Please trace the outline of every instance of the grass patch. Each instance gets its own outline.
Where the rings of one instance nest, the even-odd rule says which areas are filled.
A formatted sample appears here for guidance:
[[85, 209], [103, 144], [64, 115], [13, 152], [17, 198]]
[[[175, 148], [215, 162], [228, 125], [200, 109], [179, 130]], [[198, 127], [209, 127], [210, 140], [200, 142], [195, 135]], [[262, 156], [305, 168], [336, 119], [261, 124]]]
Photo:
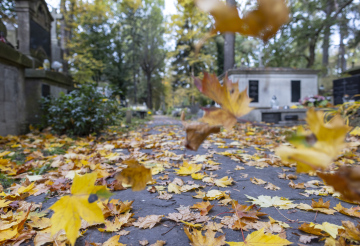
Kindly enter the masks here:
[[0, 182], [4, 189], [5, 189], [11, 186], [14, 182], [14, 180], [9, 178], [6, 174], [4, 174], [0, 173]]

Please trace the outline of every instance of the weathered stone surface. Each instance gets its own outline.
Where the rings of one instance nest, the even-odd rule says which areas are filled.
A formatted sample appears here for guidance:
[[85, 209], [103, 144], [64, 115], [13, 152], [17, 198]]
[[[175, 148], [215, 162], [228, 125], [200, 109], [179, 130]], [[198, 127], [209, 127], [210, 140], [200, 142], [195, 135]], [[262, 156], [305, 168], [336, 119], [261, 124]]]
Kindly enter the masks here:
[[32, 60], [30, 59], [26, 56], [7, 45], [3, 43], [0, 42], [0, 62], [8, 63], [9, 64], [19, 66], [28, 67], [32, 67]]

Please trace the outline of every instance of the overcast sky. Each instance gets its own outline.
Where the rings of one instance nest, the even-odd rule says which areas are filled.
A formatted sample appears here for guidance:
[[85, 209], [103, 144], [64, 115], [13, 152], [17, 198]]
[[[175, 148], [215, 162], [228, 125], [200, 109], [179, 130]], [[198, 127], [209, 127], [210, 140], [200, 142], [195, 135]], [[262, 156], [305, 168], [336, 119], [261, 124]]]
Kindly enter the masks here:
[[[176, 13], [176, 11], [175, 4], [176, 0], [165, 0], [165, 5], [164, 14], [167, 15]], [[60, 0], [46, 0], [46, 1], [50, 6], [55, 8], [59, 8]]]

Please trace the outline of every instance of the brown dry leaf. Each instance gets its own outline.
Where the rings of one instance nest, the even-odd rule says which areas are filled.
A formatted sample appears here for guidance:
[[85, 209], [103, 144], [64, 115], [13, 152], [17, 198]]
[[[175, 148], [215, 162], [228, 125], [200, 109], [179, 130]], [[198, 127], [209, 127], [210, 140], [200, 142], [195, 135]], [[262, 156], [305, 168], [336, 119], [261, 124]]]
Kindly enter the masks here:
[[341, 233], [341, 236], [349, 240], [358, 241], [360, 241], [360, 226], [355, 226], [352, 222], [348, 221], [342, 221], [342, 225], [345, 229], [344, 232]]
[[192, 246], [220, 246], [225, 245], [225, 235], [222, 235], [216, 238], [215, 237], [216, 232], [211, 230], [206, 231], [205, 236], [202, 235], [202, 231], [200, 230], [193, 229], [191, 233], [188, 227], [184, 227], [184, 230], [190, 241]]
[[334, 173], [323, 173], [319, 172], [317, 173], [320, 178], [322, 178], [325, 183], [333, 187], [335, 191], [340, 192], [343, 198], [350, 201], [356, 201], [360, 202], [360, 167], [350, 167], [342, 166]]
[[191, 221], [195, 223], [200, 223], [208, 221], [208, 216], [203, 216], [198, 213], [194, 213], [190, 211], [190, 207], [188, 206], [186, 207], [182, 206], [176, 209], [180, 212], [178, 213], [169, 213], [167, 217], [168, 219], [173, 220], [177, 222], [186, 221], [186, 222]]
[[128, 167], [124, 169], [114, 177], [121, 182], [131, 185], [133, 191], [139, 191], [145, 189], [147, 182], [151, 181], [152, 179], [151, 170], [146, 168], [136, 160], [134, 159], [129, 159], [131, 160], [124, 161], [123, 164], [126, 164]]
[[166, 241], [161, 240], [157, 240], [154, 244], [148, 245], [151, 246], [162, 246], [166, 244]]
[[182, 123], [185, 129], [186, 133], [185, 147], [190, 150], [197, 151], [199, 147], [209, 135], [215, 133], [219, 133], [220, 131], [220, 127], [218, 126], [210, 125], [206, 123], [198, 122], [194, 122], [188, 123], [184, 121]]
[[250, 179], [250, 180], [253, 184], [260, 185], [266, 184], [267, 182], [261, 179], [259, 179], [255, 177], [251, 178]]
[[145, 229], [149, 228], [150, 229], [154, 227], [157, 223], [159, 223], [164, 215], [149, 215], [145, 217], [139, 217], [137, 221], [133, 223], [133, 225], [140, 228]]
[[208, 213], [214, 205], [210, 205], [212, 204], [209, 201], [205, 202], [200, 202], [195, 204], [190, 208], [197, 209], [199, 210], [201, 215], [207, 215]]
[[289, 184], [289, 188], [290, 187], [294, 189], [305, 189], [305, 187], [304, 183], [300, 183], [296, 184], [291, 180]]
[[244, 170], [245, 168], [241, 166], [237, 165], [234, 170]]
[[105, 228], [98, 228], [99, 231], [104, 232], [115, 232], [120, 230], [125, 224], [129, 222], [129, 219], [135, 214], [130, 213], [130, 211], [128, 211], [128, 212], [115, 217], [114, 221], [105, 220]]
[[199, 120], [214, 126], [218, 126], [223, 125], [226, 129], [230, 129], [237, 123], [237, 118], [247, 114], [253, 109], [248, 106], [251, 101], [247, 94], [247, 89], [241, 92], [240, 93], [238, 83], [232, 83], [226, 76], [223, 80], [223, 84], [221, 85], [216, 75], [211, 75], [205, 72], [202, 80], [195, 78], [194, 82], [199, 91], [213, 100], [219, 104], [222, 108], [212, 108], [206, 109], [204, 117]]
[[280, 190], [280, 187], [273, 185], [275, 184], [269, 183], [263, 187], [266, 189], [275, 190]]
[[323, 199], [324, 198], [320, 198], [318, 202], [316, 202], [313, 198], [312, 201], [312, 205], [310, 205], [314, 208], [324, 208], [328, 209], [330, 206], [330, 201], [325, 202], [324, 204]]
[[334, 206], [334, 209], [341, 213], [346, 215], [355, 217], [360, 218], [360, 206], [355, 207], [351, 207], [350, 209], [343, 207], [340, 202], [339, 202], [335, 208]]
[[168, 180], [169, 178], [170, 177], [166, 174], [167, 175], [161, 176], [160, 175], [159, 179], [164, 180]]
[[311, 223], [310, 224], [308, 223], [303, 223], [298, 229], [307, 233], [312, 234], [319, 236], [329, 236], [329, 234], [325, 233], [323, 233], [321, 229], [317, 229], [315, 228], [315, 224]]

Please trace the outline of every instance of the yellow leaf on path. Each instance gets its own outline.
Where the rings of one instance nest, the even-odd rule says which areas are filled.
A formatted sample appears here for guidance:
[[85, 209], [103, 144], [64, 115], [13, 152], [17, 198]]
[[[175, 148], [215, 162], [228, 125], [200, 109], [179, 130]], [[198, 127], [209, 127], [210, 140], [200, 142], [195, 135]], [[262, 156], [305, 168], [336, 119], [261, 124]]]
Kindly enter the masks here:
[[195, 224], [181, 220], [179, 221], [183, 223], [186, 225], [192, 228], [201, 228], [204, 226], [201, 224]]
[[233, 183], [233, 179], [230, 177], [229, 179], [228, 176], [226, 176], [220, 179], [216, 179], [215, 181], [215, 185], [219, 187], [227, 187], [227, 186], [232, 184]]
[[14, 229], [9, 228], [9, 229], [4, 230], [0, 231], [0, 242], [1, 242], [14, 238], [17, 234], [18, 232], [16, 228]]
[[94, 173], [86, 174], [82, 176], [75, 174], [74, 180], [71, 189], [71, 196], [63, 196], [54, 204], [50, 207], [54, 212], [51, 218], [51, 234], [53, 235], [62, 229], [64, 229], [71, 244], [74, 245], [79, 234], [79, 230], [81, 226], [81, 218], [88, 222], [89, 224], [102, 223], [104, 222], [104, 217], [101, 209], [97, 203], [95, 202], [101, 194], [107, 192], [106, 186], [94, 186], [98, 174]]
[[360, 241], [360, 231], [359, 226], [355, 226], [352, 222], [348, 221], [342, 221], [342, 224], [345, 229], [343, 230], [345, 230], [342, 234], [341, 232], [341, 236], [351, 241]]
[[11, 202], [12, 204], [12, 201], [10, 201], [0, 200], [0, 208], [3, 208], [8, 207]]
[[184, 160], [183, 164], [180, 168], [176, 170], [176, 173], [180, 175], [190, 175], [199, 171], [201, 171], [202, 167], [202, 164], [190, 164], [186, 161]]
[[119, 231], [124, 224], [128, 223], [129, 219], [134, 215], [128, 211], [128, 212], [115, 217], [114, 221], [105, 220], [105, 228], [98, 228], [99, 231], [104, 232], [104, 231], [109, 232], [114, 232]]
[[339, 202], [335, 208], [334, 206], [334, 209], [341, 213], [346, 215], [355, 217], [360, 218], [360, 206], [355, 207], [351, 207], [350, 209], [343, 207], [340, 202]]
[[256, 246], [271, 245], [278, 246], [289, 245], [293, 243], [276, 235], [268, 234], [264, 234], [264, 228], [263, 228], [250, 234], [246, 237], [245, 242], [225, 242], [231, 246], [245, 246], [247, 245]]
[[355, 136], [360, 136], [360, 127], [358, 126], [354, 128], [350, 133], [350, 135]]
[[170, 193], [181, 194], [180, 188], [181, 187], [173, 183], [170, 183], [168, 186], [168, 192]]
[[118, 242], [120, 238], [120, 235], [116, 235], [110, 238], [101, 245], [104, 246], [126, 246], [126, 244], [123, 244]]
[[194, 229], [191, 233], [189, 229], [190, 228], [184, 227], [184, 230], [190, 241], [192, 246], [218, 246], [225, 245], [225, 235], [222, 235], [216, 238], [215, 237], [216, 232], [211, 230], [208, 230], [205, 234], [205, 236], [202, 235], [202, 231]]
[[218, 200], [222, 198], [226, 197], [226, 193], [223, 191], [215, 190], [212, 190], [208, 191], [203, 199], [206, 200], [213, 200], [218, 199]]
[[148, 245], [151, 246], [162, 246], [166, 244], [166, 241], [161, 240], [157, 240], [154, 244]]
[[324, 213], [329, 215], [333, 215], [336, 211], [332, 209], [324, 208], [315, 208], [307, 204], [301, 203], [296, 207], [296, 208], [309, 211], [312, 211]]
[[204, 178], [206, 176], [204, 174], [200, 173], [193, 173], [192, 172], [191, 177], [196, 180], [200, 180]]
[[219, 104], [222, 108], [214, 108], [206, 109], [204, 117], [200, 119], [200, 121], [213, 125], [217, 126], [222, 125], [227, 129], [231, 129], [237, 122], [237, 118], [247, 114], [253, 109], [248, 106], [251, 101], [247, 94], [247, 89], [241, 92], [240, 93], [238, 83], [232, 83], [226, 76], [223, 80], [223, 84], [221, 85], [216, 75], [211, 75], [205, 72], [202, 80], [195, 78], [194, 82], [199, 91], [213, 100]]
[[124, 169], [114, 177], [119, 181], [132, 186], [132, 190], [135, 191], [140, 191], [144, 189], [145, 189], [147, 183], [152, 180], [151, 170], [146, 168], [142, 165], [136, 160], [135, 159], [131, 159], [131, 160], [124, 161], [123, 163], [128, 165], [128, 167]]
[[346, 229], [342, 226], [340, 226], [326, 222], [323, 222], [322, 225], [315, 225], [315, 227], [313, 228], [319, 229], [326, 232], [335, 239], [337, 237], [338, 233], [338, 229]]

